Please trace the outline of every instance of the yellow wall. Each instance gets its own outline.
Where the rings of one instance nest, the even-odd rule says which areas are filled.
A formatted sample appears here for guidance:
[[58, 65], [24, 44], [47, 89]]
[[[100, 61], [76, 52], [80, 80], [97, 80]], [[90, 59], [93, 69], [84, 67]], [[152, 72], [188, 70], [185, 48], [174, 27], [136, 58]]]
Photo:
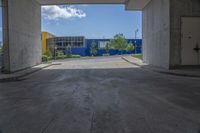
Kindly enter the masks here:
[[51, 38], [55, 36], [47, 32], [42, 32], [41, 35], [41, 41], [42, 45], [41, 43], [42, 51], [42, 55], [46, 53], [47, 49], [47, 41], [45, 41], [49, 38]]

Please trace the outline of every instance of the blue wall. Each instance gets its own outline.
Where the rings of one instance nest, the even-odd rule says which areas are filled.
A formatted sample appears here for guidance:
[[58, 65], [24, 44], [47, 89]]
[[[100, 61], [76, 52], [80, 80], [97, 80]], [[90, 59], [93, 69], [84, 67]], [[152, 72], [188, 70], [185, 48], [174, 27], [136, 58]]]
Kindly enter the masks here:
[[[102, 41], [109, 41], [109, 39], [86, 39], [85, 41], [85, 45], [87, 45], [83, 48], [71, 48], [72, 54], [76, 55], [87, 56], [91, 56], [90, 51], [91, 44], [94, 42], [96, 43], [98, 49], [97, 51], [97, 55], [95, 56], [103, 56], [101, 55], [106, 54], [106, 51], [103, 49], [99, 49], [99, 43]], [[135, 50], [131, 52], [123, 51], [122, 52], [120, 51], [111, 49], [109, 52], [110, 55], [125, 54], [136, 54], [134, 53], [138, 54], [142, 53], [142, 40], [140, 39], [127, 39], [128, 42], [134, 44], [135, 49], [136, 48]]]

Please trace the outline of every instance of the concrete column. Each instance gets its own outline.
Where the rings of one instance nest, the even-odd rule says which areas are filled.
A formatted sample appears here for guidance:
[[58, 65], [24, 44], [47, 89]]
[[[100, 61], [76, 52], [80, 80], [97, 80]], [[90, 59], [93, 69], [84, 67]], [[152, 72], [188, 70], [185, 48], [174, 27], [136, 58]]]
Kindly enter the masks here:
[[2, 1], [3, 9], [3, 34], [4, 50], [3, 67], [3, 71], [8, 72], [13, 72], [31, 67], [40, 63], [41, 63], [41, 39], [40, 35], [41, 31], [41, 8], [39, 3], [35, 0], [4, 0]]
[[167, 70], [170, 66], [170, 61], [169, 57], [170, 57], [169, 53], [170, 47], [170, 0], [151, 0], [151, 1], [143, 10], [143, 60], [148, 64], [160, 67], [167, 68]]

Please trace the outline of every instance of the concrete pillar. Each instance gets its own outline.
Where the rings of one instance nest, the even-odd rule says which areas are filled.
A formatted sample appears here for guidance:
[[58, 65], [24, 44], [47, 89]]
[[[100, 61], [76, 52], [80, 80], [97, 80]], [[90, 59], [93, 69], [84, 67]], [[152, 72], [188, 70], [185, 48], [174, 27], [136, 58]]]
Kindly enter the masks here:
[[3, 71], [6, 72], [13, 72], [31, 67], [40, 63], [41, 63], [41, 36], [40, 38], [41, 32], [41, 8], [39, 3], [35, 0], [4, 0], [2, 1], [3, 9], [3, 34], [4, 50], [3, 67]]
[[151, 1], [143, 10], [143, 59], [145, 63], [156, 66], [169, 69], [170, 65], [170, 61], [169, 57], [170, 57], [169, 53], [170, 47], [170, 0], [151, 0]]

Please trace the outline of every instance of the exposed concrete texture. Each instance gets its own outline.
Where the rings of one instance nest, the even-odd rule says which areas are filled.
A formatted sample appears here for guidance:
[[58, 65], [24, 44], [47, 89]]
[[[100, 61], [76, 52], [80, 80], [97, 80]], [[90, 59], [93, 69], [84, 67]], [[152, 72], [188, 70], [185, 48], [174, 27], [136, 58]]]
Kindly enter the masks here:
[[36, 0], [42, 5], [50, 5], [54, 4], [54, 5], [58, 4], [56, 5], [61, 4], [124, 4], [125, 2], [125, 0]]
[[143, 10], [143, 46], [144, 62], [151, 65], [167, 68], [173, 68], [181, 65], [181, 17], [190, 16], [188, 17], [196, 16], [200, 16], [200, 1], [198, 0], [152, 0]]
[[181, 65], [181, 17], [186, 17], [199, 16], [200, 18], [200, 1], [198, 0], [171, 0], [170, 3], [170, 65], [174, 67], [177, 66]]
[[126, 0], [126, 10], [141, 10], [152, 0]]
[[39, 64], [41, 61], [41, 41], [40, 37], [41, 27], [41, 11], [40, 4], [35, 0], [3, 0], [3, 7], [4, 25], [3, 30], [5, 51], [4, 52], [4, 70], [8, 72], [11, 72], [19, 70]]
[[169, 54], [170, 36], [170, 14], [169, 7], [170, 5], [169, 0], [152, 0], [143, 10], [143, 59], [145, 63], [165, 68], [169, 68]]
[[166, 75], [146, 71], [126, 62], [119, 57], [114, 58], [99, 58], [70, 61], [61, 61], [62, 65], [52, 66], [27, 77], [23, 78], [24, 80], [16, 82], [0, 83], [0, 132], [3, 133], [200, 133], [200, 84], [199, 79], [186, 78]]

